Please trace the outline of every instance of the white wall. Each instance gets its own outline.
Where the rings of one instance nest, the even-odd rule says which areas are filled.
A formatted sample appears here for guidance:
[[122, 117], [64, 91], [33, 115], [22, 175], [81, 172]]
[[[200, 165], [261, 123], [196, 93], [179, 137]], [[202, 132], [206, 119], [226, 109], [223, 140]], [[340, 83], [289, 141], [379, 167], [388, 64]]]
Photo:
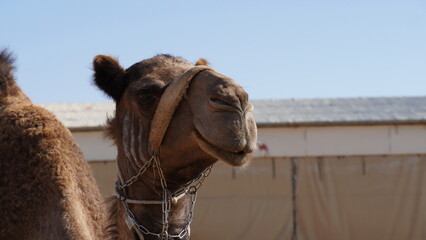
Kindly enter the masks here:
[[[396, 126], [340, 126], [318, 127], [268, 128], [261, 128], [258, 132], [258, 137], [260, 141], [266, 144], [269, 150], [270, 156], [325, 156], [348, 155], [371, 155], [394, 154], [422, 154], [426, 153], [426, 125], [400, 125]], [[255, 155], [259, 156], [266, 154], [263, 150]]]
[[[426, 154], [426, 125], [403, 125], [387, 126], [339, 126], [317, 127], [292, 127], [270, 128], [258, 128], [258, 137], [259, 141], [266, 144], [269, 150], [270, 156], [284, 157], [301, 156], [329, 156], [352, 155], [415, 154]], [[88, 161], [94, 161], [115, 160], [116, 156], [116, 149], [110, 140], [104, 138], [102, 131], [94, 131], [90, 132], [72, 132], [80, 146], [85, 156]], [[262, 156], [266, 155], [266, 151], [258, 151], [255, 156]]]
[[115, 160], [117, 154], [116, 148], [112, 141], [104, 137], [104, 133], [101, 131], [85, 131], [81, 132], [71, 132], [82, 150], [86, 160], [91, 161], [96, 161]]

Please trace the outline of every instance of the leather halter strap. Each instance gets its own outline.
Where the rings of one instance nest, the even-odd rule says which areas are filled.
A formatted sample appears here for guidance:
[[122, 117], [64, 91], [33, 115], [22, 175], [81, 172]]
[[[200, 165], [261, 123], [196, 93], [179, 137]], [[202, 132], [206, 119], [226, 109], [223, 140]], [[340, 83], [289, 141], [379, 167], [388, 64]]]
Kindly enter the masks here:
[[194, 66], [181, 75], [177, 80], [173, 81], [165, 91], [162, 96], [160, 100], [152, 121], [149, 136], [149, 150], [151, 155], [158, 154], [162, 141], [172, 118], [177, 106], [180, 102], [188, 87], [192, 79], [200, 72], [206, 70], [213, 70], [206, 66]]

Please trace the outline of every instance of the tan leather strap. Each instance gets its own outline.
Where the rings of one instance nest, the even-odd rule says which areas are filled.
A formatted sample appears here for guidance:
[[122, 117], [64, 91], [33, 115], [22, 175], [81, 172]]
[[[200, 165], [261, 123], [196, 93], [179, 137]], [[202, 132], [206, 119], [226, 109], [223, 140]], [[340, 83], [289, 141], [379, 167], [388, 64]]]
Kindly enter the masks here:
[[149, 150], [151, 154], [158, 154], [158, 152], [165, 134], [175, 111], [182, 98], [186, 91], [192, 79], [200, 72], [206, 70], [213, 70], [206, 66], [194, 66], [181, 75], [177, 80], [173, 81], [165, 91], [162, 96], [160, 100], [152, 121], [149, 136]]

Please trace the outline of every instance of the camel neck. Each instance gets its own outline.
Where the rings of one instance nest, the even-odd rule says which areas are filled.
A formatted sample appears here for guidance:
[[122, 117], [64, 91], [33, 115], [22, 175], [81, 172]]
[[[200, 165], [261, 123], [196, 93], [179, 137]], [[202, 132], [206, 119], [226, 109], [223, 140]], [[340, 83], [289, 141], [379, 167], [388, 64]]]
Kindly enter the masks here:
[[[191, 158], [182, 160], [179, 155], [162, 152], [160, 164], [159, 156], [148, 156], [147, 149], [145, 130], [143, 132], [143, 123], [134, 115], [126, 112], [121, 121], [121, 133], [119, 134], [117, 163], [120, 176], [118, 190], [119, 202], [123, 207], [127, 222], [134, 226], [137, 232], [142, 232], [146, 240], [155, 239], [163, 239], [158, 235], [167, 234], [180, 237], [173, 237], [168, 239], [189, 239], [189, 226], [191, 222], [196, 198], [196, 191], [199, 185], [193, 180], [198, 180], [203, 175], [203, 171], [214, 163], [215, 159], [206, 158], [204, 153], [199, 151], [190, 155]], [[190, 190], [191, 184], [197, 184], [198, 186]]]

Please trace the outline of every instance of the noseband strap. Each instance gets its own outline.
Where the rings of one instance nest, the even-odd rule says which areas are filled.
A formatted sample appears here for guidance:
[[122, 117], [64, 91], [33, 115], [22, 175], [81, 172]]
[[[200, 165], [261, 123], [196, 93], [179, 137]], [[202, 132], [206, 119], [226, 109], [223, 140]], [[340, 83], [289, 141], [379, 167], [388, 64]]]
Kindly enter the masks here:
[[160, 100], [152, 121], [149, 136], [149, 150], [151, 153], [151, 155], [157, 154], [158, 152], [165, 134], [172, 118], [176, 108], [180, 102], [188, 87], [192, 79], [200, 72], [206, 70], [211, 70], [211, 68], [204, 66], [195, 66], [188, 70], [183, 74], [177, 80], [173, 81], [165, 91], [162, 96]]

